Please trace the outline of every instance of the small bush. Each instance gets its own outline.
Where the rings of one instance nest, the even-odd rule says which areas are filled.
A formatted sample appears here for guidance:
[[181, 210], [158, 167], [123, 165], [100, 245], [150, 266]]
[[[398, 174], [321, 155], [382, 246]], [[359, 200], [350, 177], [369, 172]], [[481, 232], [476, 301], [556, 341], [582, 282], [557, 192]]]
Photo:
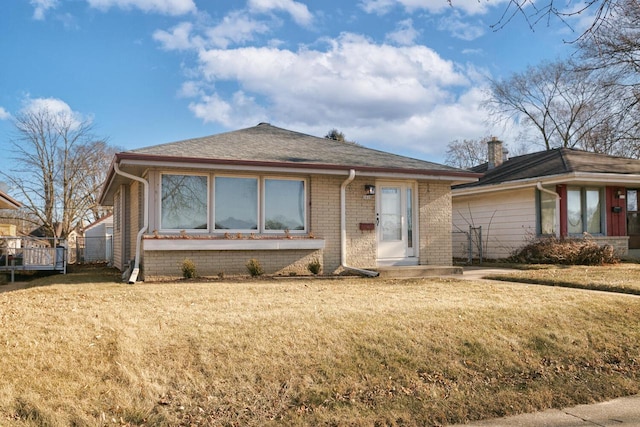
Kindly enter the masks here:
[[316, 258], [307, 265], [307, 267], [308, 271], [315, 275], [319, 274], [321, 270], [321, 265], [320, 261]]
[[188, 279], [195, 278], [196, 276], [196, 266], [194, 262], [192, 260], [188, 259], [184, 259], [182, 262], [181, 267], [183, 278]]
[[511, 257], [511, 261], [520, 263], [543, 264], [582, 265], [594, 265], [613, 264], [619, 262], [619, 258], [616, 255], [614, 249], [611, 245], [605, 245], [601, 246], [591, 239], [572, 239], [540, 238], [528, 244]]
[[260, 263], [257, 259], [253, 258], [254, 259], [251, 259], [247, 262], [246, 267], [248, 270], [251, 276], [254, 277], [260, 276], [264, 274], [264, 271]]

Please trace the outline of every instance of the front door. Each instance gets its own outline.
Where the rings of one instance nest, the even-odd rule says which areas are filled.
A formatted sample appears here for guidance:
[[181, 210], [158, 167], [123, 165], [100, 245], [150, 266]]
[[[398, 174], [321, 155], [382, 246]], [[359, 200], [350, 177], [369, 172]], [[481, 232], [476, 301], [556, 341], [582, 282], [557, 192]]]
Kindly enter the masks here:
[[378, 190], [376, 219], [377, 227], [378, 264], [409, 264], [416, 263], [414, 246], [415, 232], [413, 225], [414, 211], [414, 189], [411, 183], [383, 183], [377, 185]]
[[636, 189], [628, 189], [626, 194], [627, 210], [627, 233], [629, 237], [629, 249], [640, 249], [640, 215], [639, 196], [640, 191]]

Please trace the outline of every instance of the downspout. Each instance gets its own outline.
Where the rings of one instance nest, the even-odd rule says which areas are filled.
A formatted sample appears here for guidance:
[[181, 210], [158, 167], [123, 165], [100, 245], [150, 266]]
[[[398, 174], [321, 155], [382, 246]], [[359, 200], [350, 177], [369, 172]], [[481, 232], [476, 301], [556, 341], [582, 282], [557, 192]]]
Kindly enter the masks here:
[[374, 271], [355, 268], [356, 267], [351, 267], [346, 264], [346, 248], [347, 244], [346, 223], [346, 188], [354, 179], [356, 173], [354, 169], [350, 169], [348, 178], [342, 183], [340, 190], [340, 212], [341, 216], [340, 220], [341, 232], [341, 267], [348, 271], [352, 271], [365, 276], [376, 277], [380, 274]]
[[546, 189], [542, 186], [542, 183], [538, 181], [536, 184], [536, 188], [540, 191], [555, 196], [555, 205], [554, 226], [556, 237], [558, 239], [560, 235], [559, 224], [559, 220], [558, 220], [560, 213], [560, 195], [553, 191]]
[[134, 266], [128, 282], [130, 284], [135, 284], [139, 273], [140, 256], [142, 237], [148, 228], [149, 197], [149, 183], [144, 179], [120, 170], [117, 162], [114, 162], [114, 171], [118, 174], [125, 177], [142, 183], [144, 187], [144, 198], [143, 227], [138, 231], [136, 242], [136, 250]]

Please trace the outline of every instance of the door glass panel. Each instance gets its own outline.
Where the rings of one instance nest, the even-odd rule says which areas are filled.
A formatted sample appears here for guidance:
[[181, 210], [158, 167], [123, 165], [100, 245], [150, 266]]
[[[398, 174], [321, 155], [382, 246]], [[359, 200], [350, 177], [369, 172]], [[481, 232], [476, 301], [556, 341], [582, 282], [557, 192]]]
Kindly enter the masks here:
[[627, 202], [627, 211], [638, 211], [638, 191], [636, 190], [627, 190], [627, 196], [626, 194]]
[[383, 187], [381, 190], [381, 223], [380, 225], [382, 229], [381, 237], [383, 241], [395, 241], [402, 240], [402, 227], [401, 204], [401, 193], [399, 188], [389, 187]]
[[[627, 190], [626, 196], [627, 200], [627, 233], [629, 236], [638, 235], [640, 234], [640, 217], [638, 211], [638, 190]], [[636, 244], [632, 245], [630, 242], [630, 248]]]

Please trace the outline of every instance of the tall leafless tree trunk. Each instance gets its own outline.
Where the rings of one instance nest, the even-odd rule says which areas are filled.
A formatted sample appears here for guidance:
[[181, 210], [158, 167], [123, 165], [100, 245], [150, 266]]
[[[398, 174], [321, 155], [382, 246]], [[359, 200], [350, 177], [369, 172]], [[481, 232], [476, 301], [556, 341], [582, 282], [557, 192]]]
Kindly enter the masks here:
[[105, 141], [96, 139], [93, 134], [91, 121], [84, 119], [80, 119], [70, 112], [53, 111], [45, 106], [34, 110], [26, 110], [18, 114], [14, 120], [16, 134], [12, 141], [14, 160], [14, 166], [9, 173], [1, 173], [17, 193], [17, 197], [24, 201], [23, 207], [38, 223], [33, 226], [43, 226], [49, 235], [64, 238], [75, 227], [81, 224], [82, 220], [93, 220], [98, 218], [100, 214], [96, 201], [107, 170], [105, 166], [110, 160], [115, 150], [107, 145]]

